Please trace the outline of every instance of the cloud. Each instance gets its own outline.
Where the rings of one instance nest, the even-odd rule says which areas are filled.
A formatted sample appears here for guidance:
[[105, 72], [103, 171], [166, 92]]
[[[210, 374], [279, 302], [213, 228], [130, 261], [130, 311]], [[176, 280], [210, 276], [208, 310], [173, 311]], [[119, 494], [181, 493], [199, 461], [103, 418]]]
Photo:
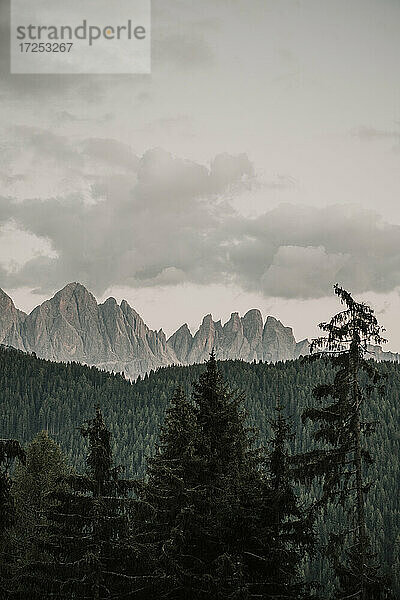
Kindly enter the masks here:
[[[43, 132], [24, 129], [22, 133], [27, 146], [32, 148], [32, 165], [25, 173], [18, 198], [0, 197], [0, 225], [13, 223], [19, 232], [43, 241], [40, 253], [24, 256], [24, 263], [10, 269], [3, 268], [1, 285], [9, 288], [34, 287], [44, 293], [53, 291], [69, 281], [78, 280], [100, 295], [111, 286], [128, 286], [135, 288], [178, 285], [185, 282], [206, 285], [218, 283], [239, 285], [243, 290], [284, 298], [316, 298], [329, 294], [333, 283], [337, 281], [356, 292], [392, 290], [400, 284], [400, 226], [385, 223], [377, 213], [352, 206], [331, 206], [321, 208], [283, 204], [256, 217], [246, 217], [233, 207], [229, 198], [254, 184], [254, 168], [245, 154], [233, 155], [223, 153], [211, 160], [208, 166], [174, 156], [158, 147], [139, 156], [126, 144], [99, 138], [73, 142], [54, 136], [46, 140]], [[28, 198], [35, 166], [49, 173], [55, 164], [58, 170], [64, 164], [64, 174], [74, 173], [73, 184], [63, 194]]]
[[48, 130], [35, 127], [21, 126], [9, 128], [7, 144], [0, 146], [0, 181], [3, 193], [22, 200], [28, 196], [44, 198], [72, 194], [79, 194], [88, 199], [93, 189], [104, 176], [119, 175], [126, 173], [132, 175], [137, 171], [139, 160], [130, 146], [114, 139], [100, 138], [90, 138], [82, 140], [75, 140]]
[[232, 255], [242, 286], [246, 289], [261, 291], [265, 294], [291, 298], [317, 298], [328, 294], [333, 283], [337, 281], [356, 292], [373, 291], [388, 292], [400, 284], [400, 226], [385, 223], [376, 212], [352, 206], [329, 206], [321, 208], [287, 205], [282, 205], [247, 223], [245, 253], [247, 260], [243, 260], [241, 244], [236, 244]]
[[341, 269], [346, 263], [349, 257], [342, 254], [328, 254], [323, 247], [280, 246], [274, 257], [272, 263], [266, 270], [261, 279], [262, 289], [267, 296], [276, 296], [310, 298], [317, 296], [324, 296], [331, 287], [333, 282], [337, 280]]
[[16, 272], [29, 260], [33, 257], [44, 256], [55, 256], [52, 251], [51, 244], [43, 237], [39, 237], [29, 233], [21, 231], [12, 221], [8, 221], [6, 225], [0, 227], [0, 245], [1, 249], [0, 260], [0, 265], [9, 272]]
[[235, 156], [224, 153], [216, 156], [211, 163], [210, 177], [212, 181], [212, 186], [215, 191], [221, 191], [234, 185], [243, 182], [243, 177], [252, 178], [254, 175], [253, 165], [250, 163], [246, 154], [242, 154]]
[[[70, 163], [80, 162], [79, 180], [85, 181], [90, 194], [90, 202], [80, 191], [43, 199], [0, 199], [0, 223], [6, 223], [12, 219], [22, 231], [49, 240], [54, 255], [35, 257], [25, 263], [19, 271], [7, 274], [7, 286], [38, 285], [44, 290], [53, 289], [71, 279], [78, 279], [100, 293], [115, 282], [132, 286], [173, 285], [186, 279], [206, 283], [218, 279], [221, 268], [219, 227], [225, 216], [233, 214], [233, 210], [221, 198], [233, 185], [237, 190], [253, 169], [246, 155], [216, 157], [209, 168], [191, 161], [179, 159], [160, 149], [153, 149], [138, 158], [123, 145], [103, 140], [89, 140], [75, 147], [76, 156]], [[47, 155], [48, 145], [44, 144], [41, 135], [28, 138], [39, 146], [43, 161], [53, 162], [57, 157]], [[60, 151], [63, 156], [71, 150], [60, 141]], [[104, 171], [104, 164], [107, 160], [116, 171]], [[50, 140], [50, 145], [55, 153], [54, 140]], [[97, 160], [97, 171], [92, 169]]]

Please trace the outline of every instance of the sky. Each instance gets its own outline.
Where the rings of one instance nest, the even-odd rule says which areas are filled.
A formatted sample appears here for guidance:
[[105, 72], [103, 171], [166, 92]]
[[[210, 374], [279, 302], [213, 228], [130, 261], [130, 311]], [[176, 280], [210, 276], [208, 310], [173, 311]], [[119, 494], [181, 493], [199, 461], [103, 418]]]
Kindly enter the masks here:
[[258, 308], [292, 326], [297, 339], [317, 335], [316, 325], [340, 309], [331, 289], [336, 281], [373, 306], [390, 339], [386, 348], [400, 351], [400, 79], [398, 69], [400, 54], [400, 2], [396, 0], [205, 0], [152, 0], [152, 73], [139, 75], [11, 75], [9, 61], [9, 1], [0, 0], [0, 285], [22, 310], [29, 311], [72, 280], [84, 284], [100, 301], [110, 296], [127, 300], [153, 329], [163, 328], [168, 335], [185, 322], [195, 331], [205, 313], [226, 321], [232, 312]]

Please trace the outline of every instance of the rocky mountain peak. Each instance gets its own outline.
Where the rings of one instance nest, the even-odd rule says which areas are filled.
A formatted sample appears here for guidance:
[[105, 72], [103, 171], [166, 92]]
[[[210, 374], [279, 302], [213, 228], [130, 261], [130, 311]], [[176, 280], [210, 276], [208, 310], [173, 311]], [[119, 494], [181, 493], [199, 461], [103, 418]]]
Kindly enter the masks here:
[[309, 355], [310, 351], [310, 343], [308, 339], [304, 339], [296, 343], [295, 350], [294, 358], [296, 359], [300, 357], [300, 356], [304, 356]]
[[263, 329], [263, 319], [261, 313], [258, 309], [251, 309], [242, 317], [243, 329], [243, 333], [249, 345], [249, 350], [248, 359], [249, 361], [256, 360], [263, 360], [263, 347], [262, 343]]
[[263, 326], [263, 321], [261, 313], [258, 309], [251, 309], [242, 317], [242, 321], [245, 335], [249, 340], [262, 334]]
[[238, 312], [232, 312], [229, 321], [222, 327], [227, 328], [232, 328], [230, 327], [240, 328], [241, 326], [241, 320]]
[[73, 282], [68, 284], [54, 295], [48, 302], [56, 303], [60, 303], [60, 305], [65, 302], [70, 303], [72, 299], [78, 304], [95, 304], [97, 307], [97, 302], [94, 296], [81, 284], [76, 282]]
[[84, 285], [78, 282], [71, 282], [67, 284], [60, 291], [61, 293], [65, 291], [72, 290], [70, 291], [80, 292], [84, 294], [90, 294], [90, 293]]
[[264, 326], [262, 339], [264, 354], [264, 360], [271, 362], [275, 362], [279, 360], [288, 360], [293, 358], [296, 345], [296, 341], [293, 334], [292, 328], [283, 326], [283, 325], [279, 320], [272, 316], [268, 316]]
[[129, 304], [126, 300], [122, 300], [120, 306], [122, 312], [129, 325], [132, 329], [134, 335], [140, 338], [145, 338], [150, 330], [141, 317]]
[[173, 339], [178, 337], [182, 338], [193, 339], [193, 337], [187, 324], [188, 323], [186, 323], [181, 326], [178, 329], [174, 334], [172, 334], [168, 340], [168, 343], [173, 340]]
[[269, 326], [270, 327], [275, 327], [280, 328], [278, 327], [283, 327], [282, 323], [276, 318], [272, 316], [267, 316], [266, 322], [265, 323], [265, 327]]
[[194, 335], [189, 354], [187, 357], [186, 362], [190, 364], [198, 362], [203, 362], [204, 357], [208, 357], [212, 350], [218, 346], [222, 331], [221, 323], [214, 322], [211, 314], [207, 314], [203, 319], [198, 331]]
[[11, 298], [0, 288], [0, 307], [2, 308], [8, 306], [10, 306], [15, 307], [13, 302]]
[[27, 315], [22, 311], [16, 308], [14, 303], [12, 299], [5, 291], [0, 288], [0, 327], [1, 325], [2, 316], [4, 317], [6, 313], [11, 314], [18, 315], [18, 318], [23, 320]]
[[16, 308], [12, 299], [0, 287], [0, 343], [6, 345], [12, 346], [22, 350], [26, 350], [24, 342], [21, 337], [20, 330], [26, 317], [26, 314]]
[[[306, 339], [296, 343], [292, 329], [285, 326], [273, 316], [268, 316], [264, 324], [261, 312], [257, 309], [251, 309], [241, 318], [238, 312], [232, 312], [228, 322], [214, 321], [211, 314], [205, 315], [197, 332], [193, 336], [185, 322], [167, 341], [163, 330], [154, 331], [149, 328], [139, 314], [123, 299], [119, 306], [115, 298], [109, 298], [99, 305], [93, 295], [81, 284], [73, 281], [27, 315], [16, 309], [12, 299], [0, 288], [0, 344], [6, 344], [30, 352], [34, 351], [38, 356], [52, 360], [69, 361], [73, 360], [111, 371], [122, 371], [129, 377], [134, 378], [158, 367], [173, 364], [191, 364], [205, 361], [214, 348], [218, 359], [239, 359], [247, 361], [260, 360], [270, 362], [294, 359], [309, 352], [309, 343]], [[400, 356], [384, 352], [379, 348], [373, 348], [376, 360], [400, 360]]]
[[210, 314], [208, 314], [203, 317], [203, 319], [200, 328], [205, 327], [211, 327], [213, 323], [212, 315]]
[[249, 309], [245, 314], [242, 319], [247, 321], [258, 321], [262, 322], [263, 321], [261, 313], [262, 312], [258, 309]]
[[116, 299], [112, 297], [109, 297], [104, 301], [103, 306], [107, 306], [112, 307], [114, 308], [118, 306]]
[[131, 308], [127, 301], [124, 299], [123, 299], [120, 304], [121, 309], [125, 312], [128, 310], [131, 310]]

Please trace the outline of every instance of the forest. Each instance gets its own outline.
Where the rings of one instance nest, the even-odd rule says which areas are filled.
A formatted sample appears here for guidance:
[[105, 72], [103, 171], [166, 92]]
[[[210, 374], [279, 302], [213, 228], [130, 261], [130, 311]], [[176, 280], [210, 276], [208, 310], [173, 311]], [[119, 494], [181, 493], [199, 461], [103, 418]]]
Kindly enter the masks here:
[[400, 366], [393, 363], [376, 363], [368, 357], [367, 344], [384, 341], [373, 311], [339, 288], [335, 290], [346, 308], [320, 327], [325, 335], [313, 342], [311, 357], [277, 364], [216, 361], [213, 353], [205, 365], [163, 367], [132, 383], [121, 376], [74, 363], [52, 363], [10, 348], [0, 347], [0, 465], [0, 597], [7, 599], [43, 598], [232, 599], [327, 599], [387, 600], [399, 597], [400, 545], [398, 480]]

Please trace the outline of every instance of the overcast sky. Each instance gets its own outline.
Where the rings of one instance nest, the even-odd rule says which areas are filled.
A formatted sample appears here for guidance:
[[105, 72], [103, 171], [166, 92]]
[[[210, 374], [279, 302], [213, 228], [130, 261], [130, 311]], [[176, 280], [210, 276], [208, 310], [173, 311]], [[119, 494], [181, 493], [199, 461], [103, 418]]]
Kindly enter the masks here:
[[128, 300], [152, 328], [162, 328], [169, 334], [185, 321], [195, 330], [205, 312], [226, 321], [232, 311], [242, 312], [256, 307], [292, 326], [298, 339], [316, 334], [315, 323], [327, 318], [339, 307], [332, 295], [332, 284], [338, 282], [373, 304], [390, 340], [388, 348], [400, 350], [400, 34], [400, 2], [396, 0], [180, 0], [152, 0], [152, 75], [108, 76], [9, 75], [8, 2], [1, 0], [0, 173], [0, 286], [12, 296], [19, 308], [28, 311], [69, 282], [81, 281], [101, 300], [109, 296]]

